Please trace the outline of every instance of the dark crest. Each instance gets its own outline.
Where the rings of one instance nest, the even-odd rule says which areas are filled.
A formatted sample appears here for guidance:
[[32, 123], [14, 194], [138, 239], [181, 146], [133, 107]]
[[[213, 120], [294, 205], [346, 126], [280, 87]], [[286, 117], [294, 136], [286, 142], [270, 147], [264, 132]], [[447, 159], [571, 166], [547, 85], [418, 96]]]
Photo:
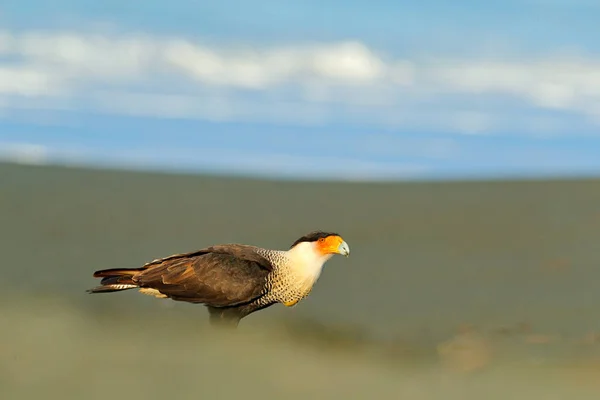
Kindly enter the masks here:
[[294, 242], [291, 246], [291, 248], [302, 242], [313, 242], [319, 240], [319, 239], [334, 235], [339, 236], [339, 234], [332, 232], [317, 231], [313, 231], [301, 237]]

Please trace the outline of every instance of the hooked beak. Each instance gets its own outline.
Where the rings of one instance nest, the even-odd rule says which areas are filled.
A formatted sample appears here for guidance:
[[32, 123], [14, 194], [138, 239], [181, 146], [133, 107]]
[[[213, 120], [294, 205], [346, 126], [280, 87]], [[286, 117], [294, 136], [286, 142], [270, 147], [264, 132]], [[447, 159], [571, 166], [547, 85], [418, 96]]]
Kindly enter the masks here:
[[346, 257], [349, 257], [350, 251], [348, 244], [344, 241], [338, 246], [338, 254], [342, 255]]

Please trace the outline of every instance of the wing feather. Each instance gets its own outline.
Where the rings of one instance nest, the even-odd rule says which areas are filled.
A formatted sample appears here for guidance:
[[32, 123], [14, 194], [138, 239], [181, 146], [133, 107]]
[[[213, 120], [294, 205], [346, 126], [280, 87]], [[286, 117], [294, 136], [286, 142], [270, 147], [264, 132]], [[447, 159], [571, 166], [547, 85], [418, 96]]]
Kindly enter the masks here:
[[221, 245], [207, 248], [195, 252], [175, 255], [153, 261], [145, 265], [145, 269], [134, 277], [134, 282], [143, 288], [152, 288], [173, 299], [195, 303], [202, 303], [216, 307], [235, 306], [251, 302], [263, 294], [268, 273], [272, 270], [272, 265], [268, 260], [257, 253], [255, 247], [240, 245]]

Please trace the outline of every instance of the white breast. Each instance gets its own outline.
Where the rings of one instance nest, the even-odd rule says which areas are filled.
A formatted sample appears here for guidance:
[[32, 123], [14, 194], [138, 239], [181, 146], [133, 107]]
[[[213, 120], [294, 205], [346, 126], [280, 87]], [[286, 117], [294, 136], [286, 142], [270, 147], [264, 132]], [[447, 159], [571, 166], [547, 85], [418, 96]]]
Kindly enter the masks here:
[[288, 273], [290, 273], [292, 279], [300, 288], [309, 290], [318, 279], [322, 271], [324, 263], [331, 258], [331, 254], [324, 255], [317, 250], [315, 243], [309, 242], [303, 242], [288, 251], [286, 255], [289, 261], [288, 268]]
[[268, 299], [292, 305], [307, 296], [311, 291], [314, 284], [320, 276], [324, 263], [333, 256], [331, 255], [323, 255], [317, 248], [314, 243], [305, 242], [297, 245], [293, 248], [287, 251], [265, 250], [262, 254], [273, 262], [275, 268], [269, 279], [270, 293]]

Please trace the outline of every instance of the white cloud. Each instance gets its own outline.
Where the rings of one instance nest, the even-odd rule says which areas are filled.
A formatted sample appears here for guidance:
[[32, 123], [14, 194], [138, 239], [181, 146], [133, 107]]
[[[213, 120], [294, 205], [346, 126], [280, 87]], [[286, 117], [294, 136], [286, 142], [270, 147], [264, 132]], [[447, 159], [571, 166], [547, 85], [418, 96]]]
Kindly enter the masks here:
[[41, 69], [28, 66], [20, 67], [4, 67], [0, 66], [0, 93], [6, 93], [20, 95], [29, 97], [38, 96], [43, 96], [57, 94], [60, 90], [60, 85], [52, 74]]
[[600, 58], [596, 60], [577, 59], [565, 60], [550, 58], [542, 61], [496, 62], [483, 61], [467, 62], [458, 62], [449, 66], [434, 67], [429, 71], [432, 81], [451, 91], [480, 94], [511, 94], [530, 101], [535, 105], [544, 108], [564, 109], [587, 113], [587, 105], [590, 100], [600, 100]]
[[226, 50], [220, 50], [182, 40], [172, 40], [162, 44], [163, 52], [160, 61], [169, 66], [178, 67], [196, 81], [207, 84], [230, 86], [243, 88], [264, 89], [277, 85], [294, 82], [306, 82], [312, 79], [323, 80], [333, 83], [340, 82], [347, 84], [364, 84], [378, 80], [385, 71], [383, 62], [361, 43], [353, 42], [336, 43], [331, 45], [305, 46], [265, 49], [234, 48]]
[[0, 159], [23, 164], [27, 164], [42, 165], [47, 163], [48, 159], [48, 148], [42, 145], [27, 143], [15, 143], [10, 142], [6, 143], [0, 143]]
[[[529, 110], [565, 113], [580, 119], [582, 124], [598, 125], [600, 112], [600, 58], [568, 57], [457, 60], [440, 56], [424, 58], [391, 58], [357, 41], [266, 47], [209, 44], [184, 38], [141, 35], [85, 34], [74, 32], [19, 32], [0, 31], [0, 108], [86, 109], [112, 113], [179, 118], [206, 118], [214, 120], [250, 120], [316, 123], [334, 120], [355, 121], [417, 129], [450, 129], [469, 134], [488, 132], [509, 127], [516, 129], [554, 129], [547, 117], [542, 124], [538, 116], [522, 117]], [[498, 99], [505, 99], [502, 106], [498, 106]]]

